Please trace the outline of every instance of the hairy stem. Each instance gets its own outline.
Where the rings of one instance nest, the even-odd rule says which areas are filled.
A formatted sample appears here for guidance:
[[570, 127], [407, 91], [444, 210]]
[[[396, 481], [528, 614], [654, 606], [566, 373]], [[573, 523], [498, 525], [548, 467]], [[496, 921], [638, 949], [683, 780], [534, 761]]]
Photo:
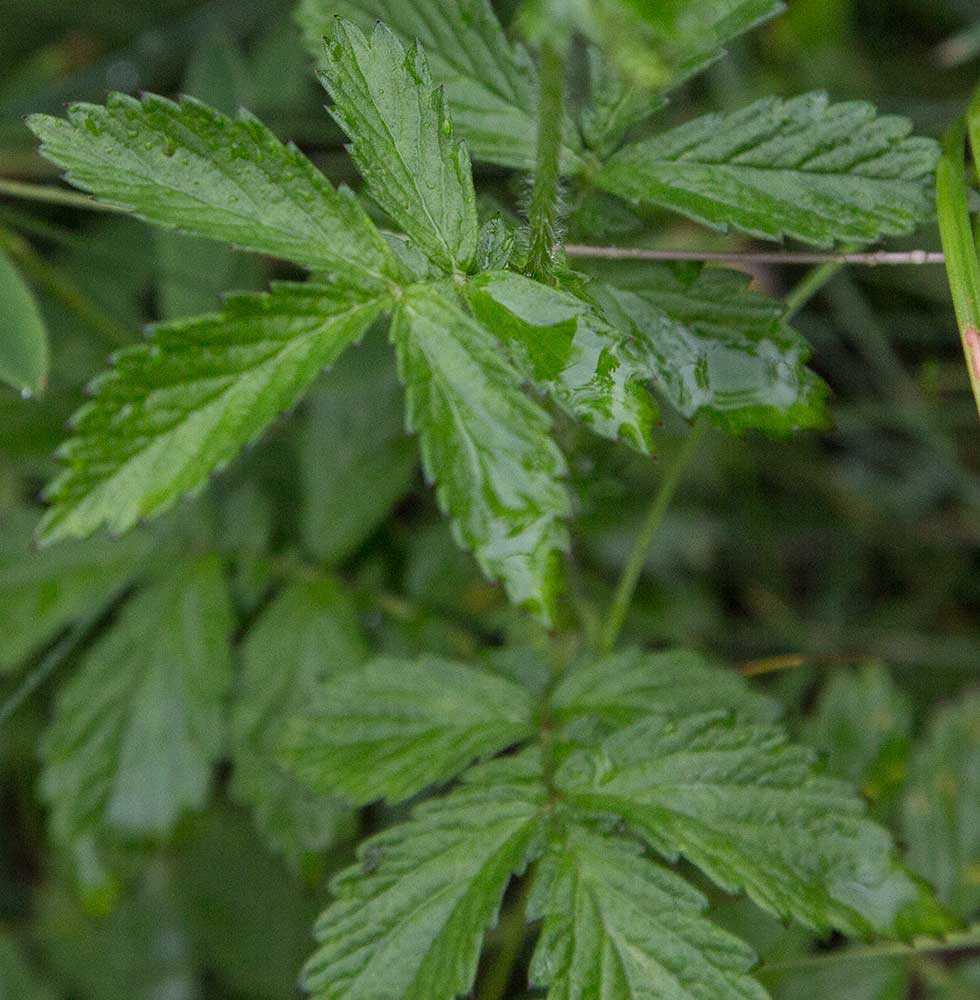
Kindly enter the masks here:
[[702, 416], [697, 419], [679, 451], [665, 471], [664, 477], [654, 497], [634, 544], [613, 598], [600, 646], [600, 652], [607, 654], [613, 650], [624, 624], [654, 538], [674, 497], [685, 472], [690, 464], [707, 429], [707, 420]]
[[742, 265], [811, 265], [916, 266], [945, 264], [945, 254], [921, 250], [894, 252], [885, 251], [826, 253], [804, 252], [727, 252], [660, 250], [640, 248], [570, 244], [564, 247], [565, 252], [572, 257], [620, 260], [636, 260], [672, 262], [715, 262]]
[[560, 160], [562, 138], [565, 67], [563, 51], [554, 41], [546, 41], [542, 45], [540, 59], [540, 84], [536, 165], [532, 194], [528, 214], [530, 229], [530, 250], [526, 271], [529, 276], [547, 281], [552, 275], [555, 248], [559, 238], [561, 185]]

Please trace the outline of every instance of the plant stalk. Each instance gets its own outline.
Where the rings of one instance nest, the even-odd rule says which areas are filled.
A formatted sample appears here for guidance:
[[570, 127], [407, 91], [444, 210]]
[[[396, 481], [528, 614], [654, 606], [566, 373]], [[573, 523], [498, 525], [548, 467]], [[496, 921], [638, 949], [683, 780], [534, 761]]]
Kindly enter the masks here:
[[657, 262], [714, 262], [741, 265], [816, 265], [907, 266], [940, 265], [946, 263], [944, 253], [921, 250], [894, 252], [885, 251], [826, 253], [804, 252], [723, 252], [660, 250], [640, 248], [570, 244], [563, 248], [570, 257], [618, 260], [635, 260]]
[[530, 251], [525, 273], [540, 280], [549, 281], [553, 272], [555, 248], [559, 240], [561, 193], [561, 177], [560, 162], [564, 116], [565, 59], [563, 49], [553, 40], [547, 40], [542, 44], [540, 56], [540, 83], [536, 166], [528, 217], [530, 229]]
[[609, 654], [615, 646], [625, 621], [655, 536], [707, 429], [707, 421], [702, 415], [695, 422], [679, 451], [665, 471], [665, 475], [653, 500], [634, 543], [627, 563], [617, 587], [608, 615], [600, 646], [600, 653]]

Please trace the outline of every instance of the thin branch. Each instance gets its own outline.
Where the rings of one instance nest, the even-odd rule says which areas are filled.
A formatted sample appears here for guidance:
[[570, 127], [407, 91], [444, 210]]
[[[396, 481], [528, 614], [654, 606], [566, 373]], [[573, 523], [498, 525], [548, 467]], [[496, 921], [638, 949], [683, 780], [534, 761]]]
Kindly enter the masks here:
[[943, 940], [921, 940], [912, 944], [890, 943], [859, 948], [839, 949], [766, 964], [757, 970], [757, 975], [763, 977], [803, 969], [817, 969], [827, 962], [860, 961], [894, 957], [953, 954], [965, 951], [980, 950], [980, 926], [974, 926], [966, 931], [952, 935]]
[[699, 445], [707, 430], [706, 420], [702, 415], [694, 423], [676, 455], [666, 469], [659, 488], [654, 496], [646, 516], [634, 542], [629, 558], [618, 585], [609, 610], [606, 627], [602, 636], [600, 651], [605, 654], [612, 652], [625, 622], [644, 567], [655, 537], [684, 475], [696, 454]]
[[919, 250], [895, 252], [882, 251], [853, 253], [781, 252], [722, 252], [657, 250], [653, 249], [569, 244], [564, 247], [566, 253], [573, 257], [619, 260], [633, 260], [671, 262], [716, 262], [746, 265], [827, 265], [906, 266], [938, 265], [946, 263], [944, 253]]

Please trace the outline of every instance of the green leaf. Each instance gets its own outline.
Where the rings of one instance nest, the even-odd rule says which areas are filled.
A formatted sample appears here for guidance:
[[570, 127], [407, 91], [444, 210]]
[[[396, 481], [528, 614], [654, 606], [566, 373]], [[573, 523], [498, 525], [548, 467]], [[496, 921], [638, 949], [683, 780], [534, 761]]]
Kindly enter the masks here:
[[3, 512], [0, 528], [0, 636], [0, 674], [17, 668], [56, 637], [63, 628], [108, 606], [134, 578], [150, 548], [150, 538], [138, 533], [121, 540], [110, 541], [102, 538], [79, 542], [71, 541], [38, 552], [32, 542], [38, 518], [35, 512], [23, 508]]
[[940, 708], [931, 719], [924, 740], [912, 757], [907, 789], [903, 807], [903, 827], [910, 865], [936, 888], [940, 898], [960, 916], [971, 917], [980, 912], [980, 715], [980, 695], [970, 694], [955, 704]]
[[531, 966], [531, 984], [549, 988], [548, 1000], [696, 1000], [765, 1000], [767, 992], [748, 976], [756, 957], [747, 945], [711, 924], [703, 915], [708, 901], [683, 879], [642, 857], [632, 844], [611, 836], [600, 836], [574, 825], [542, 860], [527, 910], [530, 919], [545, 918], [541, 935]]
[[223, 704], [231, 682], [229, 640], [232, 622], [220, 561], [211, 557], [178, 563], [171, 572], [133, 598], [107, 633], [90, 649], [77, 672], [60, 690], [54, 719], [43, 740], [41, 792], [52, 811], [52, 826], [57, 839], [68, 843], [103, 824], [127, 834], [165, 836], [185, 811], [202, 808], [209, 793], [212, 766], [225, 748]]
[[944, 934], [952, 925], [923, 887], [896, 863], [890, 834], [866, 818], [864, 804], [845, 784], [814, 774], [812, 752], [789, 744], [780, 729], [742, 724], [718, 712], [673, 719], [654, 716], [611, 735], [598, 750], [580, 750], [562, 765], [555, 782], [573, 806], [593, 815], [619, 817], [668, 859], [687, 858], [727, 892], [745, 891], [757, 905], [781, 917], [792, 917], [822, 933], [834, 928], [856, 937], [877, 933], [905, 938], [918, 934]]
[[350, 191], [335, 189], [294, 146], [284, 146], [268, 129], [244, 111], [234, 120], [189, 97], [178, 104], [150, 94], [141, 101], [114, 93], [104, 107], [87, 104], [72, 105], [67, 121], [36, 114], [27, 123], [42, 142], [42, 154], [65, 170], [70, 181], [105, 202], [131, 211], [144, 220], [282, 258], [313, 269], [342, 273], [379, 292], [403, 275], [387, 244]]
[[533, 706], [526, 690], [509, 680], [474, 667], [429, 656], [419, 660], [376, 659], [358, 671], [343, 674], [320, 688], [310, 708], [290, 726], [285, 751], [290, 765], [303, 780], [318, 791], [339, 791], [357, 805], [383, 798], [393, 802], [404, 800], [432, 784], [450, 781], [477, 758], [489, 756], [534, 735]]
[[777, 716], [779, 709], [776, 703], [753, 690], [735, 670], [721, 668], [696, 653], [680, 650], [651, 654], [636, 648], [598, 659], [587, 658], [568, 670], [554, 690], [550, 699], [551, 711], [558, 722], [569, 722], [580, 717], [594, 717], [611, 727], [620, 728], [631, 725], [650, 714], [678, 717], [726, 707], [748, 721], [769, 722]]
[[47, 492], [54, 505], [39, 529], [45, 541], [90, 533], [103, 523], [122, 532], [141, 519], [163, 512], [185, 493], [199, 489], [214, 470], [223, 466], [263, 430], [273, 418], [294, 404], [319, 372], [362, 335], [381, 314], [387, 302], [350, 286], [338, 283], [330, 285], [277, 284], [269, 294], [232, 297], [221, 313], [155, 327], [151, 341], [117, 353], [114, 369], [95, 383], [95, 398], [75, 415], [75, 434], [61, 450], [68, 466]]
[[[301, 0], [297, 15], [311, 53], [325, 69], [324, 37], [333, 35], [333, 18], [343, 16], [358, 25], [364, 32], [372, 31], [379, 20], [385, 22], [407, 46], [418, 41], [424, 49], [435, 82], [445, 87], [452, 109], [454, 122], [476, 159], [527, 170], [534, 168], [537, 129], [534, 73], [526, 53], [510, 44], [488, 0], [454, 0], [450, 3], [426, 0]], [[574, 150], [565, 150], [570, 165], [576, 161]]]
[[352, 827], [349, 808], [335, 796], [313, 794], [280, 764], [277, 753], [289, 720], [307, 706], [320, 687], [330, 678], [350, 672], [364, 660], [368, 651], [360, 633], [353, 603], [332, 578], [322, 577], [288, 585], [252, 626], [242, 646], [242, 672], [232, 711], [235, 773], [231, 791], [235, 799], [253, 809], [257, 827], [271, 847], [298, 870], [309, 856], [324, 851]]
[[3, 331], [0, 335], [0, 379], [27, 396], [44, 390], [47, 381], [49, 361], [47, 331], [37, 303], [31, 291], [10, 259], [0, 247], [0, 313], [3, 317]]
[[598, 186], [627, 199], [670, 209], [718, 229], [736, 228], [760, 238], [777, 239], [787, 236], [828, 248], [836, 241], [865, 243], [910, 232], [931, 213], [931, 180], [938, 158], [938, 147], [932, 140], [910, 136], [911, 122], [896, 116], [877, 117], [873, 107], [860, 101], [831, 105], [823, 94], [811, 94], [791, 100], [764, 99], [732, 114], [709, 114], [653, 138], [627, 146], [611, 158], [596, 176]]
[[654, 266], [631, 272], [615, 272], [612, 279], [623, 287], [588, 286], [610, 318], [633, 333], [634, 342], [660, 392], [685, 418], [692, 419], [702, 413], [731, 434], [757, 428], [778, 437], [799, 429], [822, 428], [828, 423], [826, 384], [805, 365], [812, 353], [808, 344], [786, 321], [783, 304], [748, 290], [748, 278], [725, 269], [689, 269]]
[[[360, 862], [337, 878], [333, 887], [338, 899], [322, 914], [315, 931], [320, 946], [303, 971], [303, 984], [316, 1000], [377, 1000], [382, 997], [404, 1000], [451, 1000], [469, 991], [474, 979], [484, 930], [495, 922], [503, 895], [511, 876], [521, 873], [540, 848], [544, 788], [519, 774], [509, 781], [500, 780], [499, 767], [493, 766], [499, 780], [490, 784], [470, 784], [448, 796], [417, 808], [412, 820], [368, 840], [359, 851]], [[509, 763], [509, 771], [518, 772], [521, 762]]]
[[815, 709], [805, 722], [802, 732], [804, 740], [825, 755], [829, 773], [858, 785], [872, 804], [882, 808], [883, 814], [896, 798], [904, 782], [912, 728], [912, 710], [908, 699], [895, 684], [887, 669], [879, 663], [869, 663], [854, 671], [836, 670], [821, 693]]
[[608, 323], [593, 307], [565, 291], [549, 287], [518, 274], [502, 271], [482, 273], [466, 284], [466, 296], [477, 318], [509, 346], [516, 366], [539, 387], [550, 394], [563, 409], [598, 433], [613, 440], [622, 439], [643, 454], [652, 450], [650, 430], [659, 415], [645, 387], [646, 371], [634, 358], [625, 336]]
[[352, 555], [381, 526], [396, 503], [409, 493], [417, 475], [418, 449], [404, 431], [404, 399], [390, 348], [381, 336], [370, 335], [358, 348], [345, 354], [310, 395], [300, 448], [300, 465], [303, 488], [302, 529], [306, 549], [324, 564], [337, 565]]
[[352, 23], [338, 20], [328, 45], [323, 81], [334, 101], [333, 116], [353, 142], [350, 151], [371, 196], [429, 258], [449, 273], [469, 271], [477, 251], [478, 224], [471, 166], [465, 144], [454, 137], [454, 129], [444, 91], [434, 87], [424, 52], [415, 44], [407, 53], [398, 38], [380, 21], [369, 38]]
[[501, 358], [493, 336], [464, 312], [449, 288], [433, 286], [412, 288], [396, 309], [392, 332], [407, 397], [410, 427], [419, 434], [427, 477], [436, 482], [439, 504], [452, 519], [458, 542], [474, 551], [481, 568], [490, 578], [502, 580], [513, 603], [528, 607], [546, 621], [551, 619], [560, 579], [560, 554], [567, 544], [567, 534], [561, 520], [569, 514], [569, 499], [559, 480], [566, 470], [565, 460], [549, 435], [550, 421], [544, 411], [521, 392], [519, 374]]
[[609, 64], [597, 48], [591, 47], [588, 52], [590, 79], [590, 99], [582, 110], [581, 119], [582, 134], [588, 147], [603, 159], [608, 158], [622, 143], [632, 128], [664, 107], [667, 101], [657, 97], [649, 87], [627, 80]]

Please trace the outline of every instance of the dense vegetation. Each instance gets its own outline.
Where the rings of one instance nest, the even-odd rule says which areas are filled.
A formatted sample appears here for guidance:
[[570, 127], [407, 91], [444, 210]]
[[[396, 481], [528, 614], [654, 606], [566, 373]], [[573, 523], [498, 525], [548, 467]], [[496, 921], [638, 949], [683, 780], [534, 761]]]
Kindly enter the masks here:
[[980, 696], [978, 692], [980, 459], [971, 386], [980, 391], [980, 269], [970, 217], [980, 150], [980, 26], [972, 1], [729, 0], [688, 3], [442, 0], [160, 3], [144, 11], [98, 4], [19, 4], [3, 19], [0, 133], [0, 999], [275, 1000], [301, 989], [322, 1000], [508, 1000], [739, 1000], [829, 996], [867, 1000], [980, 997]]

